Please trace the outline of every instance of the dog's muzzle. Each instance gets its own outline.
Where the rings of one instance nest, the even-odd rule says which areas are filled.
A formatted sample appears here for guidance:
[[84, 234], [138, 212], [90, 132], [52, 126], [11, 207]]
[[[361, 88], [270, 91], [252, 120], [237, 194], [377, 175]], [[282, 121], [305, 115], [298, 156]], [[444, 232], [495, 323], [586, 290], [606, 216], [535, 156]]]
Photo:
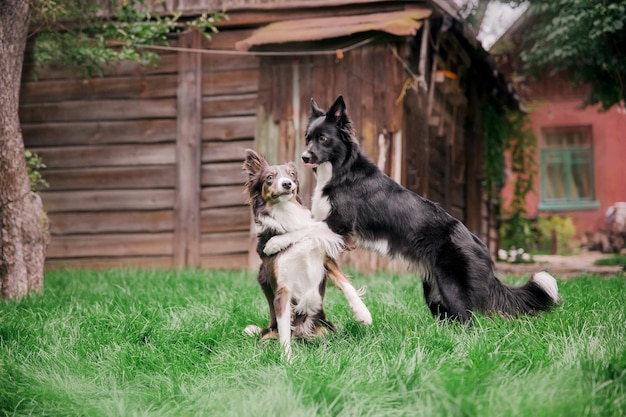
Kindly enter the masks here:
[[290, 191], [294, 189], [295, 187], [295, 185], [293, 181], [289, 179], [283, 179], [280, 184], [280, 186], [283, 190], [288, 191]]
[[317, 159], [314, 154], [313, 155], [310, 151], [306, 150], [302, 155], [301, 157], [304, 163], [305, 167], [316, 167], [317, 165]]

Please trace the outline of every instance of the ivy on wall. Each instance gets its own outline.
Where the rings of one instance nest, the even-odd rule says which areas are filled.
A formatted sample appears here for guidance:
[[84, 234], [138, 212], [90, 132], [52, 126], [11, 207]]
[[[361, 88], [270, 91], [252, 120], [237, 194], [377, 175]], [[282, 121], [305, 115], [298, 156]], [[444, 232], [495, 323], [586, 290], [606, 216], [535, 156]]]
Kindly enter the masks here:
[[484, 120], [484, 157], [483, 172], [485, 179], [485, 186], [490, 198], [501, 199], [500, 192], [504, 184], [505, 158], [504, 153], [509, 151], [511, 155], [511, 171], [513, 179], [513, 195], [509, 207], [504, 207], [501, 203], [500, 222], [500, 248], [528, 248], [533, 246], [534, 238], [532, 223], [526, 210], [526, 197], [533, 189], [534, 178], [536, 173], [536, 165], [535, 158], [537, 143], [526, 114], [520, 111], [505, 110], [497, 108], [492, 104], [487, 104], [483, 110]]

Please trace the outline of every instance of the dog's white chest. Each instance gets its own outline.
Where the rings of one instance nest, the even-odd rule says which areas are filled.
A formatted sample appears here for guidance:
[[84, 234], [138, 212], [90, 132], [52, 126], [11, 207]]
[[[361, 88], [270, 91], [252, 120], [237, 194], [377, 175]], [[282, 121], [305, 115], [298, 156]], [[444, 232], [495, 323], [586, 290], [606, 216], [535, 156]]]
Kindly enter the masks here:
[[305, 208], [291, 202], [287, 201], [275, 205], [273, 210], [271, 216], [265, 216], [259, 219], [261, 223], [261, 230], [272, 229], [282, 234], [283, 233], [291, 232], [302, 229], [312, 224], [314, 220], [313, 220], [309, 211]]
[[315, 220], [323, 221], [327, 218], [331, 211], [331, 205], [329, 199], [321, 192], [332, 177], [332, 166], [330, 162], [326, 162], [319, 165], [316, 172], [317, 183], [312, 198], [312, 213]]

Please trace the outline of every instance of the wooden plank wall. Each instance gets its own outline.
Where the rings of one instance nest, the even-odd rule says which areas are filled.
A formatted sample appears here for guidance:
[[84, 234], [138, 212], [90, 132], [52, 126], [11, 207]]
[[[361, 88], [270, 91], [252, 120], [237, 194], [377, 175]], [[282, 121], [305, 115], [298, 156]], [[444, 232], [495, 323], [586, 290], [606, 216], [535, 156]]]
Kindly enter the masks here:
[[[251, 223], [250, 209], [247, 205], [243, 187], [244, 179], [242, 167], [245, 150], [254, 146], [259, 75], [259, 58], [251, 55], [241, 56], [204, 54], [202, 58], [202, 104], [200, 194], [200, 254], [201, 266], [213, 268], [243, 268], [247, 266]], [[210, 44], [204, 44], [214, 49], [233, 50], [236, 42], [250, 35], [250, 31], [237, 30], [216, 34]]]
[[[180, 52], [162, 52], [158, 68], [142, 67], [132, 62], [125, 62], [106, 72], [102, 78], [82, 80], [58, 70], [40, 71], [37, 77], [31, 64], [26, 63], [21, 94], [20, 114], [26, 147], [39, 154], [48, 168], [42, 173], [51, 186], [41, 194], [50, 219], [52, 239], [47, 254], [47, 267], [105, 267], [120, 266], [171, 267], [175, 265], [175, 249], [188, 237], [179, 237], [175, 242], [175, 231], [190, 219], [188, 213], [180, 217], [181, 198], [176, 197], [185, 186], [179, 183], [188, 162], [180, 161], [181, 150], [177, 148], [177, 136], [197, 137], [199, 155], [195, 190], [199, 213], [189, 227], [200, 231], [196, 240], [198, 259], [186, 259], [177, 266], [233, 267], [247, 261], [247, 232], [250, 220], [248, 208], [244, 204], [240, 169], [244, 148], [252, 145], [259, 60], [251, 56], [233, 58], [226, 55], [207, 55], [182, 57]], [[181, 64], [201, 77], [196, 81], [200, 108], [190, 119], [200, 126], [188, 126], [177, 121], [182, 107], [193, 88], [180, 87], [179, 70]], [[210, 49], [233, 49], [234, 42], [248, 35], [249, 31], [231, 31], [215, 35]]]

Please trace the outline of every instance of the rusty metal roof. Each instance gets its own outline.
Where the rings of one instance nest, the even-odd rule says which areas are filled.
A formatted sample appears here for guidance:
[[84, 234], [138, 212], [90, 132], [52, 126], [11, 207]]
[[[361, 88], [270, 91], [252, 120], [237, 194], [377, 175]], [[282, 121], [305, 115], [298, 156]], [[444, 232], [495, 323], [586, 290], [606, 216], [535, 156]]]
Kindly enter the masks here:
[[394, 12], [332, 17], [316, 18], [283, 21], [270, 24], [256, 31], [249, 37], [235, 44], [238, 50], [248, 50], [254, 46], [272, 44], [278, 44], [290, 42], [302, 42], [336, 38], [369, 31], [379, 31], [398, 36], [413, 36], [421, 26], [421, 20], [428, 18], [432, 11], [425, 8], [412, 8], [406, 10]]

